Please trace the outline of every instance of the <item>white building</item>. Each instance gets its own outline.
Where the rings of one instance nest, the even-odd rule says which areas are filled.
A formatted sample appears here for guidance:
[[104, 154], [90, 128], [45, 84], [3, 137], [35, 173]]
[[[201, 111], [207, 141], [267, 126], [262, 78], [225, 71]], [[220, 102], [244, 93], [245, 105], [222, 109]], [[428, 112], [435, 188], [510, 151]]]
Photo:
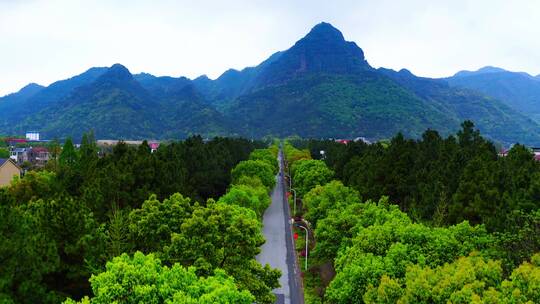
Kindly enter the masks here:
[[39, 141], [40, 139], [40, 133], [35, 131], [30, 131], [26, 132], [26, 139], [30, 141]]

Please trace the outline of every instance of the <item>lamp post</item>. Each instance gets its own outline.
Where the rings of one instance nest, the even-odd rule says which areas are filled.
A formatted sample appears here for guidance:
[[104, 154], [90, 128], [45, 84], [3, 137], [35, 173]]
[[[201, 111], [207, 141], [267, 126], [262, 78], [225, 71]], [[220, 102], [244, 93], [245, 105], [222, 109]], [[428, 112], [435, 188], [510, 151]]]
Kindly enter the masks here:
[[292, 186], [292, 179], [290, 175], [284, 172], [284, 174], [287, 178], [288, 176], [289, 184], [289, 188], [293, 187]]
[[308, 249], [309, 233], [307, 228], [303, 226], [299, 225], [295, 223], [294, 226], [304, 229], [306, 233], [305, 253], [305, 269], [307, 272], [308, 264]]
[[293, 210], [293, 218], [296, 214], [296, 190], [292, 188], [290, 188], [290, 191], [293, 191], [294, 195], [293, 202], [294, 205]]

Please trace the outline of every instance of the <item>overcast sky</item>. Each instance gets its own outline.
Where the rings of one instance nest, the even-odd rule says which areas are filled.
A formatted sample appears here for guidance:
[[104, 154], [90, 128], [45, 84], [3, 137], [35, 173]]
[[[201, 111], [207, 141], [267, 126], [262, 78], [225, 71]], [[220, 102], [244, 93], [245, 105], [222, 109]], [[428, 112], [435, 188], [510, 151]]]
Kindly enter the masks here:
[[397, 69], [406, 68], [421, 76], [437, 77], [448, 76], [462, 69], [474, 70], [487, 65], [499, 66], [511, 70], [540, 74], [540, 1], [503, 0], [393, 1], [286, 0], [214, 1], [150, 1], [0, 0], [0, 96], [16, 91], [32, 81], [43, 85], [78, 74], [93, 66], [109, 66], [115, 63], [121, 63], [129, 68], [132, 73], [147, 72], [156, 75], [185, 76], [193, 78], [205, 73], [213, 79], [229, 68], [239, 69], [257, 64], [276, 51], [287, 49], [308, 32], [311, 27], [322, 21], [329, 22], [342, 31], [347, 40], [355, 41], [363, 50], [371, 66]]

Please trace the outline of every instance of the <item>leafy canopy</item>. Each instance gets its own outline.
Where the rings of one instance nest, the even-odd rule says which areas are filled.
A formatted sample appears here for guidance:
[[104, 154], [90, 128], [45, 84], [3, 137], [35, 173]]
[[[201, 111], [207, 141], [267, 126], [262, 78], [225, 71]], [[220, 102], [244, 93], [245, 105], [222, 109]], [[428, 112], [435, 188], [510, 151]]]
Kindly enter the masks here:
[[233, 169], [231, 173], [232, 179], [233, 184], [237, 183], [243, 176], [250, 177], [255, 177], [259, 178], [268, 191], [274, 187], [275, 183], [274, 171], [271, 165], [265, 161], [259, 160], [247, 160], [241, 162]]
[[[171, 267], [163, 266], [160, 260], [152, 254], [146, 255], [140, 252], [136, 252], [133, 257], [123, 254], [107, 263], [106, 271], [94, 276], [90, 279], [94, 296], [84, 298], [80, 303], [84, 304], [133, 303], [198, 303], [202, 304], [219, 303], [227, 304], [234, 303], [252, 304], [255, 298], [246, 290], [239, 290], [236, 286], [233, 279], [225, 274], [223, 270], [216, 270], [213, 276], [203, 278], [196, 275], [194, 268], [185, 268], [176, 263]], [[74, 300], [66, 300], [65, 304], [75, 304]]]
[[299, 160], [293, 164], [292, 169], [293, 180], [294, 186], [298, 192], [299, 195], [302, 196], [307, 193], [313, 188], [319, 185], [323, 185], [331, 181], [335, 173], [330, 169], [327, 166], [323, 161], [317, 160]]

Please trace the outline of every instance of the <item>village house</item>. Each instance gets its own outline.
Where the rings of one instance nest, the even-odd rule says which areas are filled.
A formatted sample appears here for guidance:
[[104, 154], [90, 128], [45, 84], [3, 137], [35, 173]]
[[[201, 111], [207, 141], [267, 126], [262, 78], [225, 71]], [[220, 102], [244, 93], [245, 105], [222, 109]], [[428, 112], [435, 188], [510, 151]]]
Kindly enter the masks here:
[[534, 155], [535, 160], [540, 161], [540, 148], [534, 147], [533, 146], [532, 151]]
[[10, 150], [10, 158], [15, 164], [21, 165], [25, 162], [29, 162], [33, 165], [39, 166], [43, 166], [49, 160], [50, 156], [48, 149], [44, 147], [12, 147]]
[[5, 186], [9, 185], [15, 176], [21, 176], [21, 172], [22, 172], [21, 168], [17, 165], [10, 159], [0, 159], [0, 186]]
[[12, 147], [10, 150], [10, 159], [16, 164], [20, 165], [27, 161], [29, 161], [29, 152], [30, 148], [26, 147]]
[[43, 166], [48, 162], [49, 158], [50, 158], [48, 149], [45, 147], [33, 147], [29, 150], [29, 154], [28, 158], [31, 163], [36, 166]]

